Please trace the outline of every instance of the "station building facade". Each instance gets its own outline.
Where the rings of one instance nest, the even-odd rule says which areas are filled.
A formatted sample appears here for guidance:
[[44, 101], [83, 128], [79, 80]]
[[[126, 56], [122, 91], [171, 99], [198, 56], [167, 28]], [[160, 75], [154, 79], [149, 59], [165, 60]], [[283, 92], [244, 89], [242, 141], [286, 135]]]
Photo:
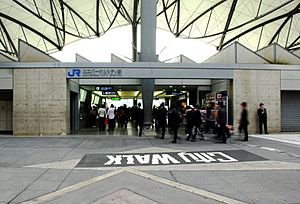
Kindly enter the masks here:
[[[251, 51], [236, 41], [201, 64], [186, 60], [178, 63], [161, 63], [157, 62], [147, 63], [129, 63], [125, 62], [99, 63], [89, 62], [82, 57], [77, 56], [77, 63], [62, 63], [41, 51], [22, 41], [19, 41], [19, 59], [12, 59], [4, 55], [0, 55], [0, 132], [11, 132], [15, 135], [62, 135], [67, 134], [74, 130], [80, 129], [79, 103], [79, 96], [80, 86], [87, 85], [115, 85], [119, 84], [128, 85], [140, 85], [140, 78], [150, 78], [155, 80], [155, 85], [190, 85], [197, 86], [199, 91], [203, 90], [213, 93], [227, 91], [230, 109], [228, 114], [232, 115], [231, 124], [237, 129], [240, 110], [240, 103], [244, 101], [248, 102], [249, 117], [250, 123], [249, 129], [252, 134], [258, 132], [257, 110], [259, 103], [264, 103], [268, 110], [268, 125], [270, 133], [287, 132], [300, 132], [300, 52], [290, 52], [275, 43], [256, 52]], [[75, 69], [83, 70], [88, 68], [101, 70], [114, 69], [120, 70], [120, 75], [97, 77], [70, 77], [67, 73]]]

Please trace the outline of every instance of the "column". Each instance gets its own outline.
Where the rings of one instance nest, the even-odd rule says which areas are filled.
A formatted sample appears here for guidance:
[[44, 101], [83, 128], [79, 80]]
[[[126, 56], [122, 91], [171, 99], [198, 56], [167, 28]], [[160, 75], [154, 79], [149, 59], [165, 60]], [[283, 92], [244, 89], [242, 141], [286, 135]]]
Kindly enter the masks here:
[[[158, 60], [156, 54], [156, 0], [142, 0], [141, 3], [141, 45], [140, 62], [157, 62]], [[143, 98], [144, 114], [144, 124], [146, 128], [149, 128], [152, 120], [152, 107], [154, 87], [155, 79], [142, 79], [141, 81]]]

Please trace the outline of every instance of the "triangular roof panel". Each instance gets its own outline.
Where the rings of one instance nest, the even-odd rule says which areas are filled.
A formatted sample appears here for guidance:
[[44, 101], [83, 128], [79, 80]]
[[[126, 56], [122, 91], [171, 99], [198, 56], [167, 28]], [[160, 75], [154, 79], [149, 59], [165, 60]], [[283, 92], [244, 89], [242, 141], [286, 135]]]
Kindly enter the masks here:
[[12, 62], [17, 61], [11, 57], [8, 56], [3, 53], [0, 52], [0, 62]]
[[76, 54], [75, 58], [76, 56], [76, 62], [91, 62], [91, 61], [84, 57], [78, 54]]
[[269, 63], [268, 61], [259, 55], [258, 55], [249, 49], [237, 42], [235, 42], [230, 45], [205, 61], [204, 63], [214, 63], [227, 64], [244, 63], [265, 64]]
[[258, 54], [269, 60], [271, 63], [278, 64], [300, 64], [300, 58], [293, 53], [290, 52], [281, 46], [275, 43], [258, 51], [257, 50], [257, 54]]
[[58, 60], [47, 54], [41, 50], [38, 49], [29, 44], [24, 41], [19, 39], [19, 62], [57, 62]]

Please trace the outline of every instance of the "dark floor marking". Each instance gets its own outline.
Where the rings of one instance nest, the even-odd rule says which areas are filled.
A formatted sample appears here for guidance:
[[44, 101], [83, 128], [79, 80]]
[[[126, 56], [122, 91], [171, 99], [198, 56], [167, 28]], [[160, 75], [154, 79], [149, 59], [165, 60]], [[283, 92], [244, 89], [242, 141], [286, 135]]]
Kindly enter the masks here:
[[216, 151], [194, 152], [181, 152], [159, 153], [140, 153], [100, 154], [86, 154], [81, 160], [76, 167], [119, 167], [134, 166], [157, 165], [175, 165], [184, 164], [207, 163], [205, 164], [214, 163], [230, 163], [235, 162], [258, 161], [263, 161], [268, 160], [262, 157], [252, 153], [242, 150], [226, 150], [222, 151]]

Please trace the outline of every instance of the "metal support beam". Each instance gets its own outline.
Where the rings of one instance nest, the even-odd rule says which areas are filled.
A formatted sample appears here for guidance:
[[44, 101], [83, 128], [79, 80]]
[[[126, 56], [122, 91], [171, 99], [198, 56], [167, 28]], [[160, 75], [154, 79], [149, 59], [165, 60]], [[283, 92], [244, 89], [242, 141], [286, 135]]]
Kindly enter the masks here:
[[100, 2], [99, 1], [101, 0], [97, 0], [96, 3], [96, 36], [99, 37], [100, 36], [99, 27], [99, 10]]
[[236, 6], [238, 0], [233, 0], [228, 16], [224, 29], [223, 33], [221, 37], [221, 39], [219, 45], [217, 49], [220, 50], [222, 49], [224, 40], [229, 27], [232, 19], [232, 17], [234, 13]]
[[195, 18], [190, 22], [182, 29], [177, 33], [176, 34], [177, 37], [181, 35], [187, 28], [191, 26], [202, 17], [207, 14], [207, 13], [211, 11], [218, 6], [227, 1], [228, 0], [221, 0], [221, 1], [215, 4], [206, 10], [204, 11]]
[[[283, 14], [279, 16], [277, 16], [273, 18], [259, 24], [250, 28], [250, 29], [245, 30], [247, 31], [242, 32], [229, 40], [227, 42], [223, 43], [223, 47], [232, 42], [236, 39], [256, 29], [263, 26], [276, 21], [286, 17], [288, 16], [290, 12]], [[294, 15], [300, 13], [300, 10], [297, 10], [294, 14]]]
[[289, 14], [284, 21], [277, 30], [271, 39], [269, 43], [269, 45], [271, 45], [275, 39], [279, 34], [288, 21], [292, 18], [294, 14], [300, 7], [300, 2]]
[[[141, 3], [141, 47], [140, 62], [157, 62], [158, 60], [156, 54], [156, 0], [142, 0]], [[152, 123], [152, 107], [154, 88], [155, 79], [141, 79], [143, 97], [144, 117], [144, 126], [148, 129]]]
[[[12, 40], [8, 32], [1, 19], [0, 20], [0, 26], [4, 32], [8, 41], [8, 42], [10, 46], [10, 48], [11, 46], [16, 55], [18, 54], [16, 53], [18, 53], [16, 48], [15, 45], [14, 45]], [[10, 51], [8, 50], [7, 50], [8, 52]]]
[[29, 30], [39, 36], [43, 38], [51, 44], [55, 46], [55, 47], [60, 50], [63, 48], [61, 47], [55, 42], [40, 32], [34, 29], [30, 26], [22, 22], [7, 15], [0, 12], [0, 17], [2, 17], [21, 26]]
[[137, 32], [138, 18], [137, 20], [138, 10], [139, 0], [134, 0], [133, 12], [132, 25], [132, 58], [133, 62], [136, 62], [137, 60]]

